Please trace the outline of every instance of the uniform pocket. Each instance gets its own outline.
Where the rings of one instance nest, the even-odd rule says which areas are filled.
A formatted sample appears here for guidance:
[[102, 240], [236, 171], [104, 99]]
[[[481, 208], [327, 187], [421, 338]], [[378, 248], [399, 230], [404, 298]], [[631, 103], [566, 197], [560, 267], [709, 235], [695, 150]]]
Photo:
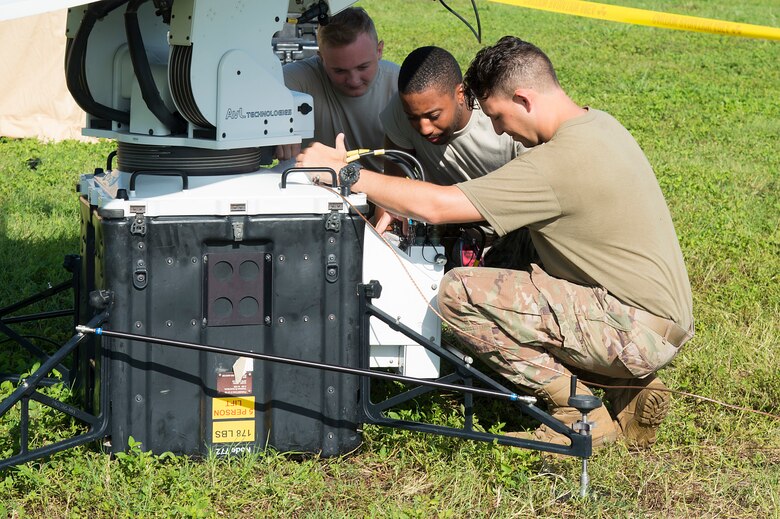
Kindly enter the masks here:
[[610, 359], [603, 347], [603, 340], [601, 336], [601, 329], [606, 318], [603, 305], [598, 299], [597, 294], [600, 289], [578, 285], [550, 276], [534, 264], [531, 274], [531, 280], [545, 298], [557, 321], [563, 338], [562, 351], [558, 353], [551, 352], [566, 363], [582, 369], [593, 370], [604, 364], [610, 364], [614, 357]]
[[566, 364], [594, 373], [621, 378], [628, 376], [641, 377], [655, 371], [671, 359], [670, 352], [665, 348], [663, 339], [647, 335], [633, 319], [630, 306], [625, 305], [608, 293], [604, 288], [582, 286], [551, 277], [539, 269], [534, 269], [531, 275], [532, 280], [546, 298], [559, 324], [564, 340], [560, 353], [553, 353]]
[[636, 323], [631, 333], [631, 341], [623, 351], [620, 359], [631, 373], [640, 378], [648, 374], [653, 373], [661, 369], [671, 362], [678, 352], [678, 348], [667, 341], [661, 336], [641, 323]]
[[660, 369], [669, 363], [677, 353], [677, 349], [662, 337], [642, 324], [635, 321], [634, 314], [636, 309], [621, 302], [604, 291], [603, 301], [604, 307], [604, 324], [617, 332], [614, 337], [617, 342], [607, 347], [614, 348], [620, 361], [631, 374], [638, 378], [643, 377]]

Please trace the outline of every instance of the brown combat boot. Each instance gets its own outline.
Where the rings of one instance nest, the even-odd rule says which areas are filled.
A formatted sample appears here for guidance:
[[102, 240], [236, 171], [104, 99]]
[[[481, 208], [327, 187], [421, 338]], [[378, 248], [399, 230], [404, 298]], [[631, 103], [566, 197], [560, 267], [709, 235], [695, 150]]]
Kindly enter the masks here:
[[670, 407], [670, 394], [661, 380], [653, 374], [643, 379], [633, 379], [611, 380], [612, 385], [642, 386], [640, 389], [605, 389], [605, 397], [610, 403], [626, 441], [629, 445], [640, 448], [647, 448], [655, 443], [658, 428], [667, 415]]
[[[560, 376], [534, 393], [547, 404], [549, 414], [569, 427], [582, 418], [582, 414], [574, 408], [568, 406], [571, 378], [567, 376]], [[619, 432], [605, 407], [601, 406], [588, 414], [588, 420], [591, 424], [592, 445], [595, 448], [615, 441]], [[570, 440], [543, 424], [532, 433], [508, 433], [515, 437], [523, 437], [563, 445], [570, 445]], [[592, 395], [591, 391], [579, 381], [577, 387], [577, 395]]]

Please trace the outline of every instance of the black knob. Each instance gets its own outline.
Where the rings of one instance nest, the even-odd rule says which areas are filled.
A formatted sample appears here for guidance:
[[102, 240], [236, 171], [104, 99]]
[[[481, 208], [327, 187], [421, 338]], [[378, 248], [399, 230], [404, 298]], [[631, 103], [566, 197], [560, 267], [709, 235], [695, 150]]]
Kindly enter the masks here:
[[587, 413], [602, 406], [602, 401], [597, 397], [593, 395], [578, 395], [569, 397], [568, 401], [568, 405], [575, 408], [582, 413]]

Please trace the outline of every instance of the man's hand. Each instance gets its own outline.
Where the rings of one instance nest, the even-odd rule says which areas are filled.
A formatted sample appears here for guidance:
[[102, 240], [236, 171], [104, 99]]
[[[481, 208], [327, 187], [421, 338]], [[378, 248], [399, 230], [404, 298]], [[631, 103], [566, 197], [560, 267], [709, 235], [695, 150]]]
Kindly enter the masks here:
[[388, 230], [394, 219], [395, 221], [396, 217], [382, 208], [378, 206], [376, 208], [376, 218], [375, 229], [381, 233], [383, 233]]
[[301, 150], [301, 144], [295, 143], [296, 144], [282, 145], [277, 145], [274, 152], [274, 158], [278, 159], [281, 162], [288, 160], [300, 154]]
[[[346, 165], [346, 149], [344, 143], [344, 134], [339, 134], [336, 138], [336, 147], [334, 148], [318, 143], [312, 144], [296, 157], [296, 167], [327, 167], [332, 169], [338, 174], [342, 167]], [[332, 180], [327, 174], [320, 177], [322, 181], [328, 183]]]

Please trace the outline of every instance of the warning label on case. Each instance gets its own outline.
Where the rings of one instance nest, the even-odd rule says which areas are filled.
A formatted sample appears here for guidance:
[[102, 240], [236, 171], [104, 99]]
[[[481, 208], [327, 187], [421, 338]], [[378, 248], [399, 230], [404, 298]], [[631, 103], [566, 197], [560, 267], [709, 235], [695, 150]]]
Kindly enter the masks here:
[[244, 395], [252, 393], [252, 372], [245, 373], [241, 379], [236, 383], [234, 373], [229, 372], [227, 373], [217, 373], [217, 390], [219, 393], [233, 395]]
[[221, 419], [255, 418], [255, 396], [244, 396], [242, 397], [221, 397], [212, 399], [212, 419], [216, 420]]
[[255, 438], [255, 420], [238, 420], [236, 421], [227, 421], [213, 422], [212, 439], [212, 443], [247, 442], [254, 442]]

